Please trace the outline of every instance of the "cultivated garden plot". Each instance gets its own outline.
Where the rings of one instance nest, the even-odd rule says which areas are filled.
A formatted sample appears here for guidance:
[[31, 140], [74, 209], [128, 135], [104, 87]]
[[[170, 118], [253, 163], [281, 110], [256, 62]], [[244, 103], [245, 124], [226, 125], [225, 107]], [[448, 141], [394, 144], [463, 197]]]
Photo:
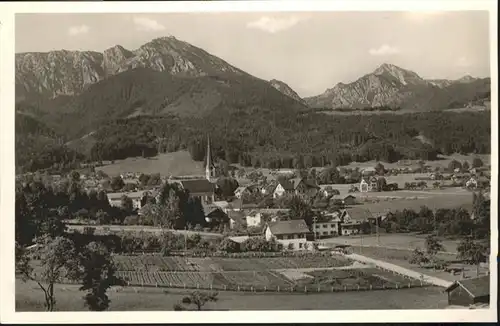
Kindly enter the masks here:
[[141, 271], [148, 272], [171, 271], [193, 271], [206, 272], [229, 271], [261, 271], [278, 269], [315, 268], [338, 267], [352, 265], [351, 261], [341, 256], [328, 257], [308, 255], [293, 257], [233, 258], [212, 257], [200, 258], [169, 256], [171, 257], [165, 257], [158, 255], [139, 255], [135, 256], [115, 255], [114, 260], [119, 271]]

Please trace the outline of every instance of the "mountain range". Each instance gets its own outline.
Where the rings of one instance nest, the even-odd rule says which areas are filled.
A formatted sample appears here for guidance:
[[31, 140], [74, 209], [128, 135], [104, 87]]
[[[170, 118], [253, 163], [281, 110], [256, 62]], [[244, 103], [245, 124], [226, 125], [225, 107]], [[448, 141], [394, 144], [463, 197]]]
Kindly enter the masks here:
[[132, 51], [117, 45], [102, 52], [61, 50], [43, 53], [16, 53], [16, 118], [23, 123], [24, 128], [16, 128], [16, 142], [27, 148], [36, 148], [39, 135], [43, 134], [44, 144], [59, 144], [63, 141], [77, 140], [98, 130], [108, 122], [140, 116], [160, 116], [195, 117], [202, 121], [208, 117], [216, 119], [260, 119], [264, 116], [275, 116], [312, 112], [316, 109], [331, 110], [342, 108], [356, 109], [388, 107], [409, 111], [431, 111], [459, 107], [488, 100], [490, 95], [490, 78], [483, 79], [466, 76], [458, 80], [425, 80], [416, 73], [390, 64], [383, 64], [372, 72], [349, 84], [340, 83], [320, 95], [303, 99], [285, 82], [274, 79], [269, 81], [258, 78], [193, 45], [170, 36], [155, 39]]
[[339, 83], [332, 88], [328, 89], [322, 94], [304, 99], [311, 108], [341, 109], [346, 108], [355, 109], [385, 107], [416, 111], [428, 111], [452, 108], [456, 105], [460, 107], [474, 101], [488, 99], [490, 95], [490, 78], [483, 79], [466, 76], [457, 80], [426, 80], [413, 71], [407, 70], [391, 64], [384, 63], [372, 72], [363, 76], [349, 84]]

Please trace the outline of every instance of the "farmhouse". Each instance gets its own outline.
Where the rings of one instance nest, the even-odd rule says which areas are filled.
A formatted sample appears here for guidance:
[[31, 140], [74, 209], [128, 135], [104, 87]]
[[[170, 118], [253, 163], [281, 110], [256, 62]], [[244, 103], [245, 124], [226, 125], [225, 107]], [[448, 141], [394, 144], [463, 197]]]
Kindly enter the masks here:
[[489, 280], [489, 275], [488, 275], [477, 278], [467, 279], [456, 281], [445, 290], [448, 296], [448, 304], [451, 305], [467, 306], [480, 303], [484, 303], [489, 304], [490, 297]]
[[345, 235], [358, 234], [360, 231], [361, 224], [368, 221], [373, 218], [371, 213], [364, 209], [357, 207], [353, 208], [349, 208], [341, 211], [340, 218], [341, 219], [340, 234]]
[[145, 193], [144, 191], [136, 191], [138, 192], [118, 193], [107, 193], [108, 200], [110, 204], [110, 206], [117, 207], [121, 207], [122, 201], [122, 197], [125, 196], [131, 199], [133, 204], [134, 209], [140, 209], [142, 206], [142, 204]]
[[199, 179], [197, 180], [183, 180], [179, 181], [181, 187], [189, 192], [190, 196], [197, 198], [201, 198], [202, 202], [211, 203], [215, 201], [215, 187], [212, 183], [205, 179]]
[[376, 191], [377, 189], [377, 178], [373, 176], [363, 176], [361, 180], [359, 188], [360, 192], [367, 192]]
[[270, 241], [273, 238], [286, 249], [299, 250], [305, 249], [305, 244], [307, 243], [306, 236], [310, 232], [306, 224], [303, 220], [289, 220], [283, 221], [273, 222], [269, 223], [266, 228], [265, 233], [266, 240]]
[[320, 238], [331, 237], [339, 235], [340, 226], [341, 220], [338, 214], [332, 213], [325, 216], [325, 220], [315, 222], [313, 226], [313, 232], [316, 238]]
[[246, 218], [246, 223], [247, 227], [256, 226], [262, 225], [261, 224], [263, 220], [263, 215], [260, 211], [256, 210], [253, 210], [246, 214], [245, 220]]
[[308, 180], [301, 178], [296, 178], [288, 180], [280, 180], [276, 186], [273, 191], [273, 198], [277, 198], [287, 194], [305, 195], [310, 196], [315, 196], [320, 188], [315, 184]]

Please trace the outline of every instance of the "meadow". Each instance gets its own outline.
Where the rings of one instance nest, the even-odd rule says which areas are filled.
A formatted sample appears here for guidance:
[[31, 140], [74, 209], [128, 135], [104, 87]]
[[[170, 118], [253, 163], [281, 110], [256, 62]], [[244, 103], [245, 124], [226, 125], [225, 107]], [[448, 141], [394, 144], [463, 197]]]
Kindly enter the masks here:
[[[377, 291], [318, 293], [290, 293], [260, 292], [256, 293], [224, 291], [219, 293], [219, 299], [217, 303], [208, 303], [204, 309], [209, 310], [328, 310], [399, 309], [441, 309], [447, 307], [447, 299], [441, 288], [433, 287], [425, 287], [400, 290], [384, 290], [384, 300], [380, 300], [381, 293]], [[115, 287], [108, 293], [111, 301], [109, 311], [173, 311], [173, 305], [180, 302], [185, 295], [189, 294], [193, 290], [175, 289], [124, 287], [126, 288]], [[16, 311], [44, 311], [43, 303], [44, 299], [42, 291], [32, 282], [24, 282], [16, 280]], [[86, 311], [82, 298], [84, 293], [80, 292], [77, 285], [59, 285], [55, 285], [56, 305], [56, 311]]]
[[99, 167], [96, 167], [96, 171], [100, 170], [110, 176], [114, 176], [129, 172], [137, 173], [152, 174], [158, 173], [162, 176], [167, 176], [198, 175], [204, 175], [204, 166], [203, 162], [195, 162], [187, 151], [180, 151], [176, 152], [161, 154], [157, 156], [148, 158], [137, 157], [133, 158], [129, 158], [122, 160], [117, 160], [111, 164]]

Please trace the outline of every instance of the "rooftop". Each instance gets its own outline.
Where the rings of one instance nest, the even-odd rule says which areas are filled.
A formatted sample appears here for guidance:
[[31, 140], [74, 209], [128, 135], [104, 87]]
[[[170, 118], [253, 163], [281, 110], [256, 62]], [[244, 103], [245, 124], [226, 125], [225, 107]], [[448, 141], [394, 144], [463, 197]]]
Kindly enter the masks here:
[[268, 225], [271, 231], [275, 235], [298, 234], [310, 233], [309, 229], [306, 224], [303, 220], [288, 220], [286, 221], [280, 221], [269, 223]]
[[486, 296], [490, 294], [490, 276], [486, 275], [481, 277], [461, 280], [455, 282], [446, 289], [447, 292], [451, 291], [457, 287], [457, 286], [461, 286], [465, 289], [474, 297], [479, 297]]
[[184, 180], [180, 181], [182, 187], [188, 191], [192, 194], [204, 193], [211, 194], [214, 192], [214, 184], [210, 183], [208, 180], [204, 179], [200, 179], [198, 180]]

